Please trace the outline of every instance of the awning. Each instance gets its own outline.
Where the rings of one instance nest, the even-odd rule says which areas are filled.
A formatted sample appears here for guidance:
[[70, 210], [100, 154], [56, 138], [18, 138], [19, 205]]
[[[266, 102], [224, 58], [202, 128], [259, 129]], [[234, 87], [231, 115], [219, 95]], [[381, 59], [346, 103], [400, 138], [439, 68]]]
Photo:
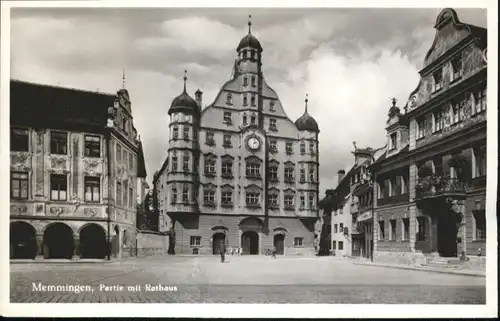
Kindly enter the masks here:
[[369, 220], [371, 220], [373, 216], [372, 213], [372, 211], [368, 211], [361, 213], [357, 218], [357, 222], [361, 222]]

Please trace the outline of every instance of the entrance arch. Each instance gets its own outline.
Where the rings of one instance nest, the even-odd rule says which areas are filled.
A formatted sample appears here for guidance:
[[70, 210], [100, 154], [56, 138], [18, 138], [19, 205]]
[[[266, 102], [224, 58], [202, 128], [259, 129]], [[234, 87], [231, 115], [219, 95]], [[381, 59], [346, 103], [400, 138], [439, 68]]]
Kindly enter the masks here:
[[220, 251], [219, 246], [221, 242], [226, 242], [226, 235], [223, 233], [218, 232], [220, 233], [215, 233], [212, 238], [213, 254], [215, 255], [220, 254]]
[[274, 237], [274, 246], [276, 249], [276, 254], [279, 255], [283, 255], [284, 253], [284, 245], [285, 235], [283, 234], [275, 234]]
[[73, 255], [74, 249], [73, 232], [71, 228], [67, 225], [63, 223], [55, 223], [48, 226], [45, 231], [43, 236], [44, 256], [46, 258], [58, 258], [71, 259]]
[[94, 223], [90, 223], [85, 226], [81, 229], [79, 234], [80, 240], [80, 258], [93, 258], [104, 259], [106, 255], [106, 237], [104, 229], [99, 225]]
[[10, 223], [10, 258], [15, 259], [34, 259], [36, 255], [37, 250], [36, 237], [36, 230], [31, 224], [24, 222], [19, 221]]
[[243, 254], [250, 254], [252, 255], [259, 254], [259, 236], [257, 232], [253, 231], [246, 231], [242, 233], [241, 240], [241, 245], [243, 252]]

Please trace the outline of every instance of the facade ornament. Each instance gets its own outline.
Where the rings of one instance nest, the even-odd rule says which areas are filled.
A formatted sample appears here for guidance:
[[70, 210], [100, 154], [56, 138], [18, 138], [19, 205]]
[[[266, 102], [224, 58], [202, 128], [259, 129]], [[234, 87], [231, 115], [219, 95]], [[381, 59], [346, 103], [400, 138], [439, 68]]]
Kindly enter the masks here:
[[94, 217], [97, 215], [98, 211], [96, 208], [85, 208], [84, 211], [85, 216]]
[[14, 213], [23, 213], [27, 212], [27, 206], [22, 204], [14, 204], [10, 206], [10, 211]]
[[55, 216], [60, 216], [63, 212], [64, 214], [64, 208], [62, 207], [51, 207], [50, 209], [50, 213], [53, 214], [57, 215]]

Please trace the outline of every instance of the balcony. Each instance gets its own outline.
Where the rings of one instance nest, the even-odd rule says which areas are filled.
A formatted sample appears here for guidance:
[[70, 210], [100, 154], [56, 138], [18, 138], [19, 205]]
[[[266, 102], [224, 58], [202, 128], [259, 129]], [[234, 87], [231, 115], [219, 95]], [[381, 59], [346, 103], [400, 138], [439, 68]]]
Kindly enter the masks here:
[[421, 205], [423, 201], [442, 200], [446, 200], [447, 198], [458, 199], [465, 199], [467, 187], [466, 183], [456, 178], [452, 178], [434, 175], [419, 178], [416, 187], [415, 185], [416, 195], [416, 199]]

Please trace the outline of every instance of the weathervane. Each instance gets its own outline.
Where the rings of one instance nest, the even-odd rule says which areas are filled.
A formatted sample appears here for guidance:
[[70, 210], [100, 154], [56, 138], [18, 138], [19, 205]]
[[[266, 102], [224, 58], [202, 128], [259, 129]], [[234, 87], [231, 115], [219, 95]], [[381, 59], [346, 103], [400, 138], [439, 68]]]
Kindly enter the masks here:
[[248, 28], [248, 33], [251, 34], [251, 24], [252, 26], [251, 17], [253, 16], [249, 15]]
[[307, 114], [308, 108], [308, 93], [306, 93], [305, 106], [305, 111]]
[[183, 77], [184, 81], [184, 92], [186, 92], [186, 88], [187, 74], [187, 69], [185, 69], [184, 72], [184, 79]]

